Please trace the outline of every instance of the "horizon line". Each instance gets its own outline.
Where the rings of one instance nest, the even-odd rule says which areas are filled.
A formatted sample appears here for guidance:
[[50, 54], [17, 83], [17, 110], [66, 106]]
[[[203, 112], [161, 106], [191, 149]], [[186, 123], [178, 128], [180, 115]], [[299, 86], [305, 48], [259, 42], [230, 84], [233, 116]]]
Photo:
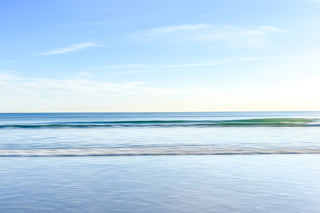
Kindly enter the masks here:
[[67, 113], [200, 113], [213, 112], [222, 113], [227, 112], [225, 113], [232, 112], [320, 112], [320, 110], [251, 110], [253, 111], [246, 110], [242, 110], [244, 111], [238, 110], [240, 111], [103, 111], [95, 112], [91, 111], [85, 112], [87, 111], [83, 111], [75, 112], [77, 111], [67, 112], [69, 111], [61, 112], [56, 112], [52, 111], [44, 112], [0, 112], [0, 114], [29, 114], [36, 113], [40, 114], [49, 113], [62, 113], [60, 114]]

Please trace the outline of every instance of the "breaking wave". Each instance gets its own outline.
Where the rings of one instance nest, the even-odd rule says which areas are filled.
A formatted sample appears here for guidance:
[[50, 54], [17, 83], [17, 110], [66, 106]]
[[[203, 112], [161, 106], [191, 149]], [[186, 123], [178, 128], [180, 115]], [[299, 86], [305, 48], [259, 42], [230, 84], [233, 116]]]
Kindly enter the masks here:
[[77, 122], [58, 122], [31, 124], [4, 124], [0, 125], [0, 128], [86, 128], [109, 127], [242, 127], [240, 126], [248, 127], [252, 126], [253, 127], [305, 127], [320, 126], [320, 122], [318, 119], [300, 118], [265, 118], [261, 119], [248, 119], [226, 120], [144, 120], [122, 121], [99, 121]]

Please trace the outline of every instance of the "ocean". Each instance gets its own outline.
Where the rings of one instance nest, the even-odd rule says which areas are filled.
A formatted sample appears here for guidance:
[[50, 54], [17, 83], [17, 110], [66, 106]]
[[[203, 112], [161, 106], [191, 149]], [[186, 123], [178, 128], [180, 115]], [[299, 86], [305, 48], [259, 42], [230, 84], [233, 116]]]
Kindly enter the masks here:
[[320, 170], [318, 166], [320, 162], [320, 112], [194, 112], [166, 113], [0, 113], [0, 212], [320, 212]]

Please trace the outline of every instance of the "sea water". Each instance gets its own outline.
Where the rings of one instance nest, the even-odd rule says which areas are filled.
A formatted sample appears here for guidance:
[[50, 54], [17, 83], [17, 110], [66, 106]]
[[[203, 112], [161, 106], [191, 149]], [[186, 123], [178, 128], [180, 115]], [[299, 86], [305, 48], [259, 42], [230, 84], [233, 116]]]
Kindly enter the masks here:
[[200, 113], [16, 113], [0, 114], [0, 212], [320, 212], [320, 170], [318, 166], [320, 162], [320, 112], [203, 112]]

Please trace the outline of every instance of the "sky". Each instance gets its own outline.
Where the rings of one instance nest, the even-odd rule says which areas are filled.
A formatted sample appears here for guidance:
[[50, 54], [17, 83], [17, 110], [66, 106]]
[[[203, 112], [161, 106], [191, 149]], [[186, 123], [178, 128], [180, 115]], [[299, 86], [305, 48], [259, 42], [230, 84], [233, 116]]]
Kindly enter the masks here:
[[0, 112], [143, 112], [178, 111], [275, 111], [320, 110], [320, 0], [147, 0], [15, 0], [1, 0], [0, 8]]

